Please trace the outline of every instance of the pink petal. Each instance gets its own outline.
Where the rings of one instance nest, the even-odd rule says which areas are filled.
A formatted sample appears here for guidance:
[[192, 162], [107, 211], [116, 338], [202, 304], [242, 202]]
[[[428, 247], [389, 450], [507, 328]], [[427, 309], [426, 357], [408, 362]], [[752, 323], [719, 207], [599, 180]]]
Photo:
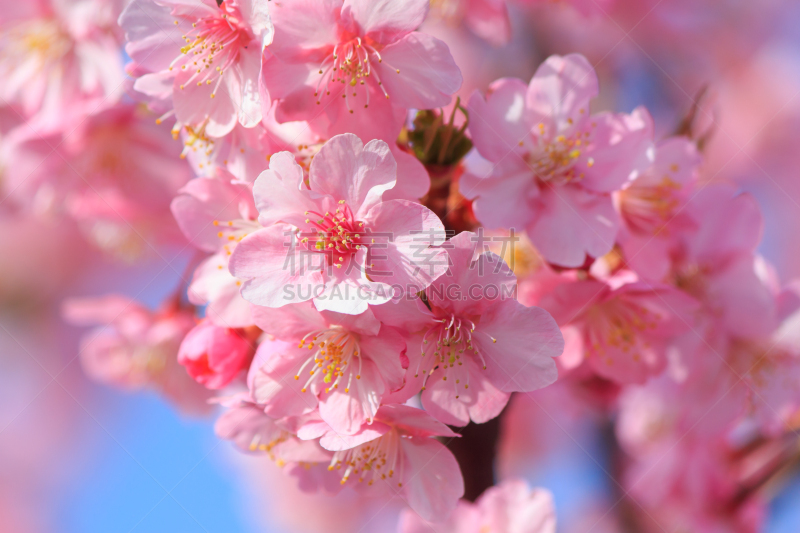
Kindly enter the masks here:
[[589, 114], [589, 101], [599, 94], [599, 86], [597, 76], [593, 68], [586, 58], [578, 54], [571, 54], [564, 56], [552, 55], [537, 70], [529, 86], [526, 99], [527, 107], [535, 114], [534, 123], [543, 122], [549, 131], [553, 126], [558, 131], [567, 128], [570, 118], [574, 123], [579, 120], [581, 108]]
[[284, 61], [295, 61], [302, 62], [313, 59], [323, 59], [319, 54], [320, 49], [330, 47], [338, 41], [337, 29], [343, 0], [293, 0], [284, 2], [275, 2], [270, 5], [270, 15], [275, 28], [273, 40], [269, 50]]
[[267, 333], [283, 340], [297, 342], [310, 332], [327, 329], [328, 323], [325, 319], [313, 306], [309, 301], [285, 306], [277, 309], [259, 306], [252, 306], [252, 315], [254, 323]]
[[304, 354], [290, 355], [274, 354], [255, 375], [252, 384], [252, 394], [256, 402], [263, 405], [265, 413], [276, 418], [300, 415], [314, 410], [319, 403], [313, 390], [301, 391], [306, 382], [304, 375], [300, 375], [300, 379], [295, 379], [305, 361]]
[[547, 261], [566, 267], [578, 267], [584, 264], [587, 254], [591, 257], [601, 257], [610, 251], [614, 244], [620, 222], [618, 213], [614, 209], [610, 196], [593, 193], [578, 186], [566, 185], [542, 189], [535, 221], [528, 227], [528, 233], [534, 245]]
[[417, 29], [426, 18], [430, 2], [423, 0], [345, 0], [342, 12], [344, 19], [351, 18], [362, 34], [377, 42], [384, 44], [390, 43]]
[[705, 299], [711, 305], [723, 326], [729, 333], [738, 337], [755, 339], [768, 337], [777, 326], [775, 296], [757, 275], [755, 258], [748, 254], [740, 254], [728, 262], [726, 267], [708, 279]]
[[526, 108], [526, 99], [527, 87], [521, 80], [514, 78], [503, 78], [491, 83], [485, 99], [476, 90], [470, 98], [468, 105], [470, 116], [469, 130], [476, 148], [482, 156], [494, 162], [500, 161], [511, 152], [523, 150], [519, 143], [529, 136], [533, 121], [531, 114]]
[[473, 336], [475, 346], [486, 362], [486, 377], [500, 390], [506, 392], [520, 391], [525, 392], [538, 389], [553, 383], [557, 378], [557, 371], [554, 358], [562, 353], [564, 346], [563, 337], [554, 319], [543, 309], [535, 307], [526, 307], [514, 300], [506, 300], [499, 303], [482, 316]]
[[259, 175], [253, 186], [253, 194], [256, 205], [259, 211], [259, 222], [265, 226], [281, 222], [301, 227], [305, 225], [306, 211], [319, 209], [319, 207], [305, 186], [303, 170], [289, 152], [280, 152], [270, 157], [270, 167]]
[[215, 254], [208, 258], [195, 269], [192, 281], [187, 290], [188, 300], [197, 305], [209, 304], [206, 310], [206, 316], [215, 324], [222, 327], [237, 328], [249, 326], [254, 323], [250, 310], [250, 304], [242, 298], [236, 280], [229, 272], [227, 266], [227, 257], [222, 254]]
[[[398, 135], [406, 119], [407, 110], [399, 106], [392, 105], [392, 101], [386, 98], [382, 90], [374, 83], [365, 84], [366, 89], [347, 93], [342, 86], [330, 85], [330, 94], [313, 100], [321, 102], [306, 117], [314, 131], [321, 136], [329, 138], [339, 134], [353, 133], [362, 139], [380, 139], [390, 143], [395, 143]], [[311, 87], [316, 87], [316, 77]]]
[[[175, 78], [173, 89], [173, 102], [176, 116], [180, 122], [198, 127], [207, 120], [205, 131], [209, 136], [218, 137], [223, 137], [232, 131], [237, 122], [237, 112], [230, 89], [231, 81], [234, 75], [229, 68], [223, 75], [223, 81], [215, 90], [216, 84], [207, 85], [203, 83], [199, 86], [193, 81], [189, 81], [195, 71], [179, 71]], [[215, 97], [210, 97], [213, 92]]]
[[376, 367], [381, 377], [388, 387], [388, 391], [394, 391], [402, 387], [406, 373], [403, 363], [403, 356], [406, 346], [405, 342], [400, 334], [390, 327], [382, 326], [377, 336], [363, 336], [360, 341], [362, 355], [369, 358]]
[[332, 196], [337, 201], [345, 201], [357, 218], [361, 218], [374, 206], [379, 203], [384, 192], [394, 187], [397, 175], [397, 165], [386, 143], [379, 140], [370, 141], [365, 147], [358, 137], [352, 134], [342, 134], [334, 137], [325, 143], [313, 160], [309, 174], [309, 183], [313, 191]]
[[541, 489], [529, 489], [524, 481], [518, 480], [509, 480], [486, 490], [477, 503], [480, 514], [480, 525], [492, 531], [506, 531], [518, 533], [556, 533], [556, 515], [552, 495], [549, 491]]
[[323, 278], [319, 270], [314, 270], [308, 258], [298, 250], [297, 241], [289, 247], [291, 235], [294, 230], [292, 226], [279, 224], [258, 231], [245, 237], [236, 247], [229, 261], [230, 272], [240, 280], [245, 280], [242, 286], [242, 296], [252, 303], [269, 307], [278, 307], [310, 299], [313, 290], [323, 286]]
[[629, 182], [635, 179], [653, 163], [653, 123], [649, 113], [643, 108], [637, 108], [631, 115], [603, 113], [592, 117], [592, 122], [598, 126], [592, 130], [589, 145], [584, 149], [576, 163], [576, 172], [584, 176], [581, 182], [582, 187], [598, 192], [611, 192], [620, 189]]
[[262, 105], [259, 90], [259, 81], [261, 77], [262, 55], [261, 48], [254, 42], [248, 47], [242, 49], [239, 53], [239, 60], [233, 68], [239, 92], [232, 95], [238, 107], [238, 123], [247, 128], [251, 128], [261, 123], [262, 115]]
[[[371, 279], [395, 285], [404, 290], [409, 287], [419, 288], [415, 292], [423, 289], [447, 270], [447, 262], [444, 250], [428, 247], [440, 245], [444, 239], [444, 227], [440, 219], [429, 209], [419, 204], [404, 200], [393, 200], [376, 205], [367, 215], [366, 219], [370, 230], [379, 236], [375, 239], [381, 245], [372, 247], [368, 256], [368, 262], [372, 265], [368, 271]], [[379, 234], [391, 235], [392, 243]]]
[[386, 391], [384, 382], [377, 368], [372, 361], [365, 358], [360, 362], [361, 370], [351, 369], [351, 372], [360, 372], [360, 379], [355, 379], [349, 384], [343, 380], [338, 389], [333, 389], [321, 397], [319, 411], [323, 420], [329, 424], [335, 433], [349, 435], [355, 434], [363, 424], [374, 419], [379, 407], [381, 398]]
[[690, 234], [688, 241], [689, 249], [688, 254], [704, 263], [714, 264], [740, 252], [753, 252], [761, 239], [764, 224], [762, 214], [755, 199], [747, 193], [737, 195], [735, 187], [725, 184], [712, 184], [704, 187], [698, 191], [689, 203], [688, 208], [697, 220], [697, 229]]
[[384, 61], [372, 65], [377, 71], [393, 105], [406, 108], [427, 109], [444, 106], [450, 103], [451, 97], [461, 87], [462, 75], [445, 43], [429, 35], [413, 31], [400, 40], [389, 45], [380, 52]]
[[182, 37], [191, 27], [190, 23], [181, 18], [178, 25], [173, 24], [176, 18], [170, 13], [170, 9], [150, 0], [133, 0], [126, 6], [119, 19], [119, 24], [125, 32], [126, 42], [125, 50], [131, 59], [146, 70], [152, 72], [167, 70], [171, 63], [180, 52], [176, 43], [182, 43]]
[[435, 419], [423, 410], [400, 404], [383, 404], [375, 418], [398, 428], [401, 433], [415, 437], [429, 437], [433, 436], [454, 437], [459, 436], [451, 430], [445, 425]]
[[395, 187], [386, 191], [383, 195], [383, 200], [386, 201], [394, 199], [419, 200], [427, 193], [430, 187], [430, 176], [422, 163], [413, 155], [397, 147], [396, 143], [389, 143], [390, 150], [394, 156], [397, 163], [397, 179]]
[[438, 518], [433, 522], [429, 522], [421, 518], [416, 512], [411, 509], [404, 509], [401, 513], [398, 528], [398, 533], [465, 533], [474, 531], [476, 525], [479, 521], [480, 516], [476, 508], [471, 503], [461, 500], [456, 508], [445, 521]]
[[240, 205], [251, 203], [252, 194], [248, 186], [216, 178], [196, 178], [187, 183], [171, 203], [171, 210], [181, 230], [192, 245], [206, 251], [215, 252], [221, 248], [223, 244], [218, 236], [218, 229], [213, 222], [236, 220], [241, 218]]
[[508, 402], [510, 394], [499, 391], [486, 379], [484, 369], [475, 367], [474, 363], [469, 360], [467, 372], [469, 372], [469, 388], [465, 389], [463, 383], [455, 384], [452, 380], [444, 381], [441, 377], [435, 376], [429, 379], [425, 389], [422, 393], [422, 404], [426, 411], [443, 423], [453, 426], [465, 426], [471, 420], [477, 423], [484, 423], [498, 416]]
[[355, 435], [346, 435], [338, 434], [333, 431], [326, 432], [320, 439], [320, 445], [325, 449], [332, 451], [338, 451], [350, 449], [365, 443], [376, 439], [387, 433], [392, 428], [379, 422], [368, 425], [364, 425]]
[[[516, 278], [506, 263], [497, 255], [484, 249], [480, 250], [478, 246], [485, 248], [488, 244], [487, 236], [482, 243], [480, 237], [472, 232], [463, 232], [450, 239], [444, 246], [447, 251], [450, 267], [445, 274], [435, 280], [426, 292], [430, 302], [434, 305], [446, 308], [458, 315], [479, 315], [495, 304], [498, 298], [515, 297]], [[460, 295], [454, 298], [450, 296], [454, 288], [458, 288]]]
[[356, 315], [333, 312], [334, 311], [324, 311], [320, 313], [328, 323], [341, 326], [345, 329], [363, 336], [368, 337], [377, 335], [381, 327], [379, 320], [374, 315], [372, 311], [368, 310], [366, 312]]
[[377, 306], [371, 308], [376, 317], [382, 322], [388, 325], [396, 327], [402, 331], [411, 332], [417, 332], [432, 325], [434, 318], [430, 311], [419, 298], [412, 299], [404, 298], [399, 298], [388, 303]]
[[531, 170], [522, 159], [514, 155], [510, 155], [495, 165], [485, 160], [476, 161], [477, 157], [473, 155], [468, 162], [467, 172], [463, 175], [459, 183], [460, 192], [468, 199], [473, 199], [473, 208], [476, 216], [484, 226], [490, 229], [509, 228], [521, 229], [528, 227], [535, 215], [534, 206], [540, 194], [536, 180]]
[[404, 468], [404, 476], [403, 483], [405, 493], [409, 506], [425, 520], [437, 520], [449, 515], [456, 506], [464, 491], [463, 480], [458, 463], [452, 453], [441, 443], [433, 439], [425, 438], [401, 439], [401, 447], [407, 462]]
[[467, 10], [464, 17], [464, 24], [474, 33], [494, 46], [501, 46], [507, 44], [511, 37], [511, 25], [505, 0], [469, 0]]

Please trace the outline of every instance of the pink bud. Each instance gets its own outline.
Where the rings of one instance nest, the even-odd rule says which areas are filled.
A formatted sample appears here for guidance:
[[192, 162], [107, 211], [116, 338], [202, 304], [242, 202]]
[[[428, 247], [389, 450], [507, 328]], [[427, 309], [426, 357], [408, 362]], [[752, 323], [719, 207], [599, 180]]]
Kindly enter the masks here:
[[185, 366], [190, 376], [203, 385], [210, 389], [219, 389], [230, 383], [239, 372], [247, 367], [253, 355], [253, 346], [244, 334], [243, 330], [216, 326], [207, 320], [203, 320], [188, 333], [181, 344], [178, 354], [178, 362]]

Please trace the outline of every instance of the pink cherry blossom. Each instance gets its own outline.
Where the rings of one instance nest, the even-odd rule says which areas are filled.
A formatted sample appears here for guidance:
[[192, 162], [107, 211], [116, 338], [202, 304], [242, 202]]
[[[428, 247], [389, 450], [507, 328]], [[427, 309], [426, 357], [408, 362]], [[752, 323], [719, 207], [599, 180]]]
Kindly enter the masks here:
[[428, 35], [415, 31], [427, 16], [429, 0], [293, 0], [273, 4], [271, 12], [275, 25], [274, 43], [268, 48], [275, 56], [264, 64], [264, 79], [271, 97], [277, 101], [276, 118], [280, 121], [317, 119], [322, 133], [327, 136], [350, 131], [365, 138], [394, 140], [402, 125], [405, 113], [409, 108], [426, 109], [447, 105], [461, 84], [461, 75], [446, 44]]
[[497, 416], [507, 403], [510, 393], [516, 391], [527, 392], [547, 386], [556, 380], [557, 372], [554, 360], [563, 350], [563, 339], [553, 318], [541, 308], [526, 307], [510, 297], [515, 289], [516, 279], [499, 257], [490, 252], [476, 253], [478, 238], [474, 233], [463, 232], [446, 243], [450, 266], [446, 274], [435, 281], [426, 291], [428, 307], [419, 300], [385, 304], [373, 310], [383, 322], [394, 325], [408, 332], [409, 378], [399, 402], [422, 390], [422, 406], [436, 418], [448, 424], [462, 426], [472, 420], [481, 424]]
[[247, 236], [238, 244], [231, 257], [229, 267], [233, 275], [243, 281], [242, 296], [252, 303], [271, 308], [313, 299], [316, 309], [353, 314], [364, 313], [369, 303], [377, 304], [387, 301], [394, 292], [416, 292], [423, 289], [444, 272], [443, 250], [428, 248], [440, 244], [444, 238], [444, 229], [440, 220], [423, 205], [404, 200], [384, 200], [383, 195], [395, 186], [397, 165], [386, 143], [374, 140], [364, 146], [354, 134], [335, 136], [323, 146], [311, 164], [307, 186], [302, 169], [290, 154], [283, 152], [272, 156], [269, 170], [263, 172], [255, 182], [253, 190], [261, 224], [265, 227]]
[[228, 0], [218, 3], [212, 0], [134, 0], [127, 7], [118, 21], [127, 34], [126, 51], [135, 64], [129, 70], [144, 74], [135, 81], [134, 88], [149, 97], [172, 101], [175, 116], [181, 124], [190, 126], [196, 131], [201, 129], [212, 137], [222, 137], [231, 131], [237, 122], [246, 127], [254, 127], [262, 120], [262, 100], [267, 98], [260, 81], [264, 47], [270, 43], [273, 29], [266, 0]]
[[518, 79], [501, 79], [492, 84], [485, 99], [476, 92], [469, 100], [470, 129], [477, 151], [493, 165], [488, 172], [468, 171], [460, 182], [461, 193], [473, 200], [476, 217], [488, 228], [513, 228], [526, 230], [532, 242], [548, 262], [570, 267], [582, 266], [587, 256], [600, 257], [612, 249], [620, 224], [619, 217], [613, 207], [611, 193], [624, 187], [650, 164], [653, 125], [647, 111], [640, 107], [631, 114], [589, 114], [589, 103], [598, 93], [598, 81], [593, 68], [584, 57], [574, 54], [566, 56], [551, 56], [539, 68], [528, 86]]
[[771, 334], [777, 326], [776, 292], [765, 281], [760, 262], [754, 253], [761, 236], [763, 224], [762, 216], [753, 198], [747, 194], [738, 194], [735, 188], [723, 184], [707, 185], [696, 193], [685, 208], [691, 225], [674, 238], [675, 248], [672, 254], [672, 271], [669, 275], [676, 286], [690, 294], [704, 305], [709, 325], [719, 334], [727, 334], [741, 338], [763, 339]]
[[406, 509], [400, 517], [399, 533], [478, 533], [487, 532], [522, 533], [556, 533], [556, 520], [552, 494], [543, 489], [530, 489], [522, 480], [507, 480], [490, 488], [473, 504], [462, 500], [447, 520], [441, 523], [431, 523], [421, 519], [416, 513]]
[[[302, 439], [319, 439], [321, 447], [334, 452], [325, 477], [340, 480], [341, 485], [352, 483], [366, 492], [385, 493], [391, 495], [398, 493], [422, 519], [439, 521], [447, 518], [465, 491], [458, 464], [450, 451], [434, 437], [454, 438], [458, 436], [443, 424], [437, 421], [421, 410], [402, 405], [385, 405], [380, 408], [373, 423], [362, 427], [359, 433], [351, 436], [341, 436], [324, 423], [309, 420], [298, 429], [297, 435]], [[304, 477], [313, 474], [299, 471]]]
[[253, 379], [252, 394], [268, 415], [278, 418], [304, 414], [318, 407], [321, 418], [337, 432], [348, 435], [357, 432], [363, 424], [374, 419], [383, 398], [403, 386], [408, 361], [405, 355], [405, 345], [400, 334], [379, 322], [369, 310], [359, 315], [349, 315], [326, 311], [318, 312], [309, 301], [276, 309], [253, 306], [254, 322], [268, 334], [292, 345], [276, 352], [273, 346], [266, 347], [272, 354], [267, 357], [257, 357], [261, 365]]
[[100, 382], [129, 389], [153, 388], [167, 397], [189, 412], [202, 413], [209, 411], [206, 402], [208, 391], [188, 376], [184, 368], [177, 364], [177, 356], [180, 342], [196, 323], [192, 313], [185, 309], [166, 308], [156, 312], [150, 311], [134, 300], [118, 295], [110, 295], [98, 298], [74, 299], [64, 302], [63, 312], [65, 319], [72, 324], [83, 326], [98, 325], [98, 328], [85, 334], [82, 339], [79, 353], [84, 370], [91, 377]]
[[566, 369], [575, 368], [585, 361], [598, 375], [619, 383], [642, 383], [650, 377], [658, 375], [665, 369], [667, 362], [665, 351], [670, 340], [693, 327], [698, 306], [692, 298], [670, 286], [639, 281], [628, 273], [623, 272], [606, 282], [590, 280], [561, 284], [539, 304], [552, 313], [562, 329], [567, 347], [560, 361]]
[[124, 90], [124, 74], [120, 53], [120, 35], [115, 22], [123, 3], [115, 0], [86, 0], [66, 2], [55, 0], [38, 0], [23, 3], [13, 8], [5, 4], [3, 20], [0, 24], [0, 75], [4, 81], [0, 90], [1, 104], [13, 106], [16, 112], [32, 119], [37, 128], [49, 132], [70, 128], [86, 116], [116, 103]]
[[674, 247], [673, 241], [683, 222], [681, 214], [694, 187], [701, 158], [694, 143], [684, 137], [672, 137], [656, 143], [654, 163], [626, 188], [614, 194], [616, 205], [621, 215], [622, 225], [618, 239], [628, 266], [641, 276], [656, 280], [663, 280], [669, 272], [671, 253]]
[[87, 234], [98, 245], [130, 256], [144, 248], [150, 249], [149, 242], [173, 242], [182, 240], [169, 210], [169, 199], [190, 179], [190, 171], [178, 158], [178, 148], [170, 142], [169, 135], [133, 106], [124, 105], [112, 108], [92, 116], [78, 124], [66, 137], [59, 134], [46, 135], [26, 126], [21, 126], [12, 132], [2, 150], [5, 168], [3, 186], [5, 194], [24, 210], [42, 216], [65, 215], [76, 219]]
[[262, 227], [256, 219], [257, 211], [254, 203], [251, 184], [235, 180], [227, 171], [217, 168], [215, 177], [192, 179], [172, 201], [171, 208], [177, 222], [189, 242], [201, 250], [213, 253], [196, 268], [188, 292], [189, 301], [197, 305], [207, 305], [206, 314], [216, 325], [224, 327], [244, 327], [252, 324], [250, 305], [240, 295], [240, 283], [228, 271], [228, 260], [237, 244], [244, 236]]
[[185, 367], [190, 376], [198, 382], [210, 389], [219, 389], [227, 385], [249, 365], [255, 349], [251, 340], [245, 331], [217, 326], [208, 320], [204, 320], [187, 333], [180, 346], [178, 353], [178, 362]]

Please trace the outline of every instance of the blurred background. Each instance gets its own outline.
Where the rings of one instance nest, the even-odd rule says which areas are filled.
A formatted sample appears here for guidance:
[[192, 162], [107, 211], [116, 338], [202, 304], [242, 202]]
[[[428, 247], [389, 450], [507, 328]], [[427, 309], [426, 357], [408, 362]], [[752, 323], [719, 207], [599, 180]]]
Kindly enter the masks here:
[[[214, 410], [201, 414], [175, 405], [154, 392], [106, 387], [88, 379], [81, 366], [79, 337], [87, 330], [65, 324], [60, 316], [64, 299], [116, 292], [136, 299], [153, 309], [181, 287], [180, 276], [195, 259], [182, 244], [150, 237], [151, 233], [123, 236], [112, 227], [86, 227], [80, 219], [22, 214], [7, 189], [0, 203], [0, 530], [11, 532], [255, 532], [322, 531], [329, 519], [352, 531], [393, 531], [399, 503], [358, 501], [346, 495], [333, 500], [302, 496], [269, 460], [242, 455], [213, 434]], [[497, 28], [484, 29], [469, 20], [469, 2], [435, 0], [424, 29], [447, 42], [465, 76], [462, 99], [500, 77], [514, 76], [529, 80], [539, 63], [550, 54], [578, 52], [587, 56], [600, 75], [601, 97], [594, 108], [629, 112], [642, 103], [654, 114], [658, 138], [687, 127], [706, 135], [704, 177], [734, 181], [757, 198], [765, 217], [765, 232], [760, 252], [773, 263], [783, 281], [800, 275], [800, 42], [800, 3], [790, 0], [588, 0], [581, 2], [510, 0], [511, 41], [501, 45], [492, 44]], [[603, 430], [555, 386], [531, 395], [515, 397], [505, 417], [498, 466], [499, 475], [520, 477], [554, 492], [561, 532], [615, 532], [613, 505], [618, 496], [603, 439]], [[800, 477], [790, 476], [774, 491], [766, 531], [774, 533], [800, 532]], [[0, 19], [0, 69], [14, 51], [8, 43], [15, 22]], [[20, 119], [7, 105], [0, 107], [0, 142], [5, 142]], [[305, 509], [314, 517], [294, 515], [287, 509]], [[3, 0], [1, 11], [12, 10], [11, 2]], [[120, 65], [126, 61], [120, 44]], [[684, 126], [675, 117], [688, 117]]]

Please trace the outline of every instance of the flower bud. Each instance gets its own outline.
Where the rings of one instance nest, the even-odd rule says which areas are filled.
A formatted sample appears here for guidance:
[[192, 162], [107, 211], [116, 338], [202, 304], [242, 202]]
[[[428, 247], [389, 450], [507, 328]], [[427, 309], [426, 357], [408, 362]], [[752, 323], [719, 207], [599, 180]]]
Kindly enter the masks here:
[[203, 320], [186, 335], [179, 349], [178, 358], [179, 363], [185, 367], [190, 376], [203, 385], [210, 389], [220, 389], [232, 381], [240, 371], [246, 368], [253, 355], [253, 349], [252, 345], [241, 329], [225, 328], [214, 325], [209, 320]]

